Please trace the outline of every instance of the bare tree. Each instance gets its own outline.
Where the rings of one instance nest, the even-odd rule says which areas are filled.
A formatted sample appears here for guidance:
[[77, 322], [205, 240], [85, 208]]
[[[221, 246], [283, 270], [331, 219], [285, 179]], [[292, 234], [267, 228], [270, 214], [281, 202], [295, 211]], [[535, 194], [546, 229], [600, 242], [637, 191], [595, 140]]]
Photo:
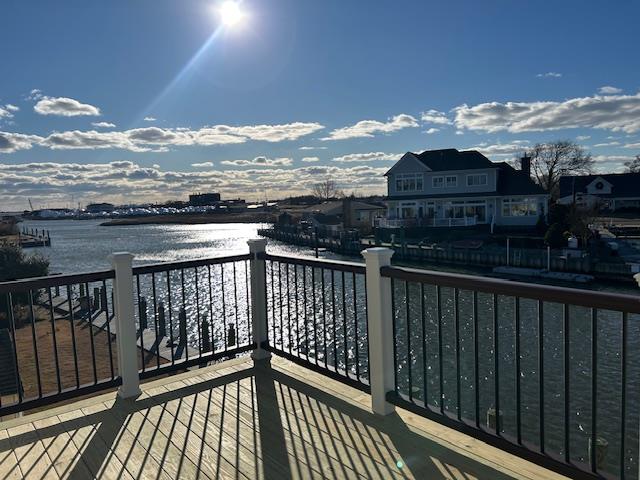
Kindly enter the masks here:
[[531, 170], [536, 181], [552, 195], [552, 198], [558, 198], [559, 180], [562, 175], [573, 174], [586, 174], [591, 172], [593, 167], [594, 161], [590, 153], [586, 152], [581, 146], [574, 142], [567, 140], [562, 140], [549, 143], [542, 143], [535, 145], [529, 153], [531, 157]]
[[312, 186], [311, 190], [313, 195], [318, 198], [324, 201], [330, 199], [343, 196], [343, 192], [338, 188], [336, 182], [330, 178], [326, 178], [325, 180]]
[[625, 162], [626, 172], [627, 173], [640, 173], [640, 153], [638, 156], [637, 154], [635, 159], [631, 161]]

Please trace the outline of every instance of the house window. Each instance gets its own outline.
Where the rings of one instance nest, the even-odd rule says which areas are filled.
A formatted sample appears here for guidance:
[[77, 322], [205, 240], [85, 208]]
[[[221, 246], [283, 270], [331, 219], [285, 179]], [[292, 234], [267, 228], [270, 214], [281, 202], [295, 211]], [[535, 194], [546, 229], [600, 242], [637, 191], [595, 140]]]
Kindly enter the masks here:
[[467, 186], [482, 186], [487, 185], [488, 181], [487, 174], [471, 174], [466, 176], [467, 182]]
[[446, 176], [446, 187], [456, 187], [457, 185], [457, 176], [453, 175], [454, 176]]
[[423, 175], [418, 173], [408, 173], [406, 174], [397, 174], [395, 178], [396, 186], [396, 191], [401, 192], [423, 191]]
[[442, 188], [444, 185], [444, 177], [440, 176], [437, 176], [432, 178], [432, 182], [433, 188]]
[[538, 216], [538, 206], [536, 198], [505, 198], [502, 200], [503, 210], [503, 217]]

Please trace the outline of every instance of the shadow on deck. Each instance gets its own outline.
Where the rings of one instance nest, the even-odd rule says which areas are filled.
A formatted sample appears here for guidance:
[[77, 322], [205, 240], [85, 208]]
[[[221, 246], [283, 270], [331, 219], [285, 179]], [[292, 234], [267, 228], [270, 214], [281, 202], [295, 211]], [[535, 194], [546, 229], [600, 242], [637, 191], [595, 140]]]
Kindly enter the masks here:
[[[119, 400], [111, 393], [0, 424], [0, 478], [144, 478], [157, 479], [180, 478], [245, 478], [249, 479], [324, 478], [487, 478], [493, 479], [555, 477], [553, 473], [404, 411], [385, 417], [380, 417], [368, 412], [365, 407], [368, 395], [281, 359], [254, 365], [247, 357], [144, 384], [142, 396], [135, 400]], [[436, 438], [438, 431], [447, 432], [444, 438]]]

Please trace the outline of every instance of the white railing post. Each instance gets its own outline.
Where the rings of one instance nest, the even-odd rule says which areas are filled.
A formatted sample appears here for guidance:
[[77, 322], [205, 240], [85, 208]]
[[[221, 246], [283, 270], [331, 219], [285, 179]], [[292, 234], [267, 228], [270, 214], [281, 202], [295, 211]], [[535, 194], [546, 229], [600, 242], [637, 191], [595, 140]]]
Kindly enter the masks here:
[[367, 249], [362, 252], [366, 265], [367, 305], [369, 349], [369, 366], [372, 409], [375, 414], [386, 415], [394, 413], [394, 406], [386, 400], [387, 392], [395, 390], [393, 330], [392, 326], [393, 318], [391, 303], [391, 282], [389, 278], [382, 277], [380, 271], [381, 267], [390, 265], [394, 250], [376, 247]]
[[250, 271], [252, 330], [254, 343], [258, 346], [252, 352], [251, 356], [253, 360], [261, 360], [271, 358], [271, 353], [262, 347], [262, 343], [268, 341], [266, 294], [266, 278], [265, 261], [258, 258], [258, 254], [266, 252], [267, 239], [252, 239], [247, 242], [249, 246], [250, 253], [253, 257], [250, 261]]
[[115, 272], [115, 278], [113, 283], [115, 304], [114, 308], [116, 324], [116, 335], [118, 366], [120, 376], [122, 380], [122, 384], [118, 390], [118, 396], [122, 398], [136, 397], [141, 393], [139, 385], [137, 342], [134, 309], [134, 298], [132, 265], [133, 255], [129, 253], [124, 252], [111, 254], [110, 259], [111, 264]]

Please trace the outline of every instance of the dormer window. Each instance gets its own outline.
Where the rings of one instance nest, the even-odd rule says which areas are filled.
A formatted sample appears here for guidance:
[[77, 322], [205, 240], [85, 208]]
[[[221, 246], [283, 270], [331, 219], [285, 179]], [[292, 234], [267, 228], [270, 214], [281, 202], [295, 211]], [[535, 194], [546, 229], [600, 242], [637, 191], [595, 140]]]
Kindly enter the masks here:
[[423, 174], [419, 173], [405, 173], [395, 175], [396, 189], [397, 192], [408, 192], [423, 191]]

